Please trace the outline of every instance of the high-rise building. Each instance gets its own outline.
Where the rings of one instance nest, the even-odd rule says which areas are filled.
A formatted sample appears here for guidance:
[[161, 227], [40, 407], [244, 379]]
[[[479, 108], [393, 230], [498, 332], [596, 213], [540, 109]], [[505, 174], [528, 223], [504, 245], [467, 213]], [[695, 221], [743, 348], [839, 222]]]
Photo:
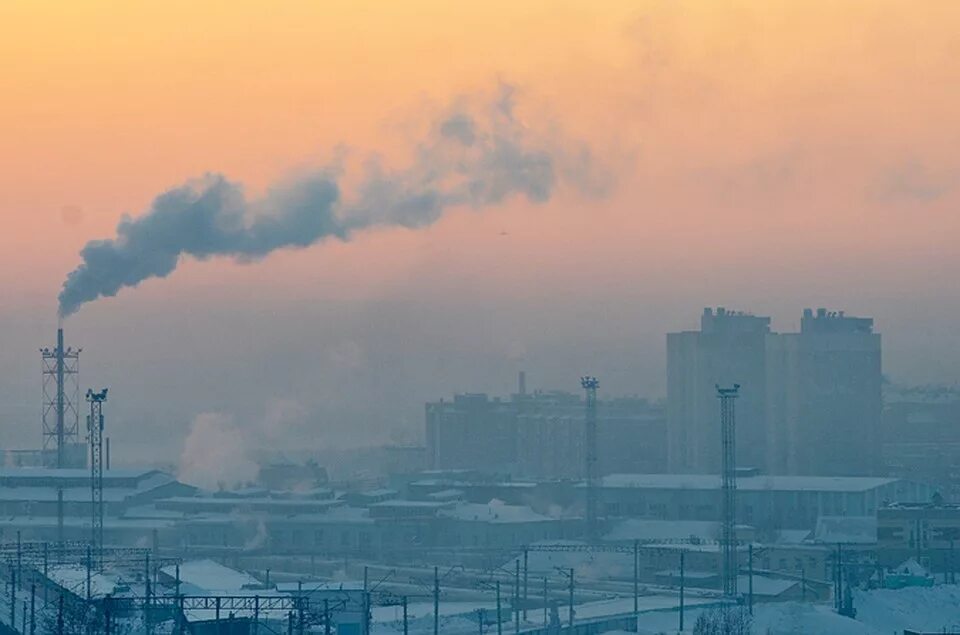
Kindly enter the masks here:
[[667, 412], [669, 469], [674, 472], [718, 473], [720, 468], [721, 443], [716, 386], [741, 385], [737, 411], [736, 445], [738, 449], [738, 463], [743, 466], [766, 467], [767, 432], [765, 424], [766, 373], [766, 341], [770, 332], [770, 319], [720, 308], [715, 311], [709, 308], [703, 311], [700, 330], [667, 334]]
[[875, 473], [879, 466], [882, 405], [881, 339], [879, 334], [873, 333], [873, 319], [844, 316], [844, 312], [806, 309], [802, 317], [796, 375], [798, 382], [797, 416], [793, 419], [798, 428], [791, 436], [796, 439], [795, 456], [787, 455], [793, 472], [804, 474], [847, 475]]
[[774, 333], [769, 330], [769, 319], [726, 311], [705, 309], [700, 332], [675, 333], [667, 335], [668, 425], [670, 471], [716, 473], [719, 468], [719, 421], [714, 385], [741, 384], [741, 397], [737, 413], [737, 462], [742, 467], [759, 467], [770, 473], [824, 475], [870, 475], [878, 470], [882, 401], [881, 348], [880, 335], [873, 332], [873, 321], [823, 309], [803, 311], [800, 333]]

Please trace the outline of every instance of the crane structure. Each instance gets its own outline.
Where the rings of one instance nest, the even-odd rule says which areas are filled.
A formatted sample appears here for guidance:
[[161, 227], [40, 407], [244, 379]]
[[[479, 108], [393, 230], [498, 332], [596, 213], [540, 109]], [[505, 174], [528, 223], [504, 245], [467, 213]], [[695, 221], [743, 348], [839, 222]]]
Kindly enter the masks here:
[[731, 388], [722, 388], [716, 385], [717, 395], [720, 405], [721, 441], [722, 446], [721, 467], [721, 548], [722, 559], [721, 566], [722, 588], [724, 595], [731, 598], [737, 596], [738, 559], [735, 529], [736, 519], [736, 486], [735, 401], [738, 396], [740, 385], [735, 383]]
[[581, 385], [585, 392], [585, 463], [587, 536], [592, 541], [598, 541], [599, 533], [597, 513], [598, 468], [597, 443], [597, 389], [600, 383], [596, 377], [584, 376], [581, 380]]
[[86, 394], [86, 399], [90, 406], [90, 410], [87, 421], [88, 438], [90, 447], [91, 491], [91, 549], [99, 560], [103, 547], [103, 521], [104, 517], [103, 496], [103, 433], [104, 427], [103, 404], [107, 401], [107, 389], [103, 388], [99, 393], [89, 389]]
[[60, 327], [57, 332], [57, 342], [54, 348], [40, 348], [42, 367], [42, 420], [43, 450], [47, 452], [54, 451], [52, 458], [45, 457], [45, 463], [58, 468], [68, 467], [67, 448], [78, 442], [79, 432], [79, 356], [82, 349], [75, 349], [64, 346], [64, 331]]

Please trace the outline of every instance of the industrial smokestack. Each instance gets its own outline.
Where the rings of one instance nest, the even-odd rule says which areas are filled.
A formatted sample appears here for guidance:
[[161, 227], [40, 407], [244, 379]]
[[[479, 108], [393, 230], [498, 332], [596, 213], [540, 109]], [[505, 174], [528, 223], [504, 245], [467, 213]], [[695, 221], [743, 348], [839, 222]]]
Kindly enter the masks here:
[[518, 394], [521, 396], [526, 396], [526, 375], [525, 371], [520, 370], [518, 374]]

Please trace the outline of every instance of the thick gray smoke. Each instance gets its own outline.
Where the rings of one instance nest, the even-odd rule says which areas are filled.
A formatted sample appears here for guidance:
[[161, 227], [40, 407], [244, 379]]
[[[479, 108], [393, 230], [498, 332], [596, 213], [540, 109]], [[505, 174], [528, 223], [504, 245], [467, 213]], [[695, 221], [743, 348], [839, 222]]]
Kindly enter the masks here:
[[[89, 242], [81, 251], [82, 263], [68, 275], [58, 299], [61, 316], [68, 316], [95, 298], [110, 297], [149, 278], [164, 277], [173, 272], [184, 255], [200, 259], [223, 256], [242, 261], [257, 260], [280, 248], [304, 248], [327, 238], [348, 239], [354, 231], [377, 225], [420, 227], [433, 223], [449, 208], [464, 205], [479, 208], [497, 204], [516, 194], [538, 203], [549, 200], [561, 178], [583, 191], [594, 193], [582, 183], [583, 151], [568, 159], [567, 144], [553, 136], [539, 138], [515, 118], [512, 89], [503, 87], [497, 101], [482, 108], [480, 116], [468, 109], [455, 109], [436, 123], [427, 139], [417, 145], [413, 164], [402, 170], [386, 170], [377, 160], [369, 161], [365, 176], [349, 201], [345, 198], [335, 170], [325, 170], [274, 186], [260, 200], [248, 200], [241, 185], [215, 174], [194, 180], [157, 196], [146, 213], [136, 218], [125, 217], [118, 225], [116, 238]], [[570, 165], [577, 165], [577, 175], [570, 174]]]

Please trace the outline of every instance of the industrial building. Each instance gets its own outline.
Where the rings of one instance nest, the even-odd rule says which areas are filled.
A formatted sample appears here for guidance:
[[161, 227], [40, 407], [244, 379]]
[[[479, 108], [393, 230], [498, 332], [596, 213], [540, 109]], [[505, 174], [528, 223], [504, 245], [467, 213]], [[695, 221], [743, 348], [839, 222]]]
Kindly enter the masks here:
[[886, 473], [900, 477], [918, 478], [937, 485], [945, 497], [955, 501], [960, 495], [960, 388], [947, 386], [902, 386], [889, 384], [884, 387], [884, 401], [882, 447], [882, 460]]
[[[774, 476], [748, 472], [737, 475], [736, 522], [754, 526], [760, 531], [766, 528], [787, 529], [814, 529], [819, 517], [842, 515], [860, 516], [873, 515], [887, 502], [896, 500], [911, 501], [928, 501], [933, 492], [928, 485], [893, 478], [863, 477]], [[633, 517], [672, 520], [716, 520], [720, 518], [720, 476], [713, 474], [616, 474], [601, 478], [599, 495], [604, 513], [608, 518]]]
[[711, 473], [719, 470], [720, 456], [717, 425], [715, 385], [741, 385], [737, 410], [738, 465], [760, 468], [769, 473], [813, 475], [868, 476], [880, 471], [880, 433], [882, 402], [881, 342], [870, 318], [849, 317], [842, 312], [804, 309], [799, 333], [778, 333], [770, 331], [770, 318], [708, 307], [701, 317], [701, 330], [667, 334], [667, 405], [669, 470], [676, 473], [691, 472]]
[[[506, 399], [492, 398], [484, 394], [457, 394], [452, 401], [443, 400], [426, 405], [425, 436], [430, 469], [482, 468], [487, 471], [533, 478], [584, 478], [586, 447], [584, 417], [585, 405], [581, 395], [560, 391], [538, 391], [531, 393], [519, 392]], [[597, 410], [596, 442], [599, 457], [598, 469], [605, 473], [621, 471], [659, 471], [665, 469], [666, 422], [661, 406], [639, 398], [598, 399]]]
[[897, 502], [882, 506], [877, 513], [877, 539], [878, 561], [885, 566], [893, 567], [911, 558], [934, 572], [949, 574], [951, 578], [956, 578], [956, 572], [960, 567], [960, 557], [955, 553], [960, 544], [960, 505], [948, 503], [938, 500], [928, 502]]
[[720, 473], [721, 451], [716, 385], [742, 385], [737, 407], [737, 446], [740, 450], [738, 459], [740, 465], [765, 468], [768, 437], [765, 415], [767, 374], [766, 367], [766, 344], [770, 331], [770, 319], [720, 308], [715, 311], [706, 308], [701, 318], [700, 330], [667, 334], [667, 400], [668, 458], [670, 471], [678, 473]]

